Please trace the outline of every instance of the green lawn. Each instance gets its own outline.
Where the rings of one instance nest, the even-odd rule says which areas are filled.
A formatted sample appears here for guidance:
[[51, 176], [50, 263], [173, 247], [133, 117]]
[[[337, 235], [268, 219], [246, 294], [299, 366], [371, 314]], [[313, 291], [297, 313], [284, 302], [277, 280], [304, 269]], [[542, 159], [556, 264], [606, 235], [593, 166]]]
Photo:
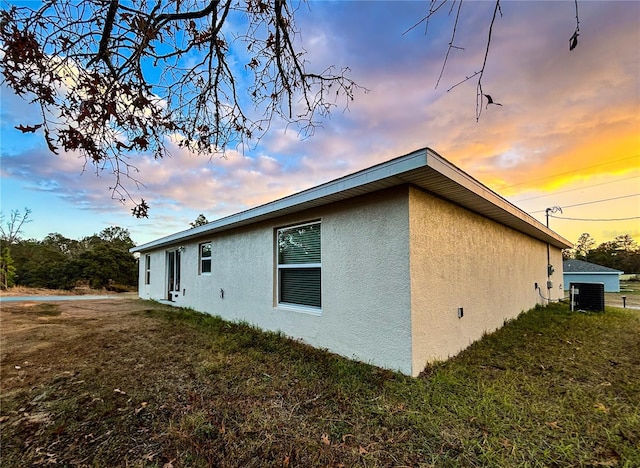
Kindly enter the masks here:
[[[606, 313], [571, 313], [563, 303], [534, 309], [487, 336], [450, 361], [431, 366], [418, 378], [412, 378], [326, 353], [277, 335], [190, 311], [143, 302], [145, 310], [128, 316], [139, 324], [123, 330], [106, 329], [47, 347], [46, 354], [73, 364], [69, 374], [38, 378], [2, 393], [2, 467], [52, 462], [70, 466], [334, 466], [505, 466], [585, 466], [640, 467], [640, 311], [607, 308]], [[24, 414], [41, 414], [44, 422], [25, 421]], [[13, 363], [3, 362], [3, 373]], [[46, 359], [36, 354], [28, 359]]]

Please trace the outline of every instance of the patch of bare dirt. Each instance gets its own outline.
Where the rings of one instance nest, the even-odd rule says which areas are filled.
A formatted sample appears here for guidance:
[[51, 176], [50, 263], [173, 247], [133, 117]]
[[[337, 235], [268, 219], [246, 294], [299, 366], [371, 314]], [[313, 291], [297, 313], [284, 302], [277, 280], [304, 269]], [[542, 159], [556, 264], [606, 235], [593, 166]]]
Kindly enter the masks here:
[[[53, 370], [51, 364], [65, 362], [63, 357], [47, 356], [46, 350], [61, 344], [72, 342], [81, 338], [84, 345], [90, 348], [97, 344], [92, 341], [102, 336], [97, 332], [128, 330], [143, 326], [146, 321], [144, 317], [132, 314], [149, 307], [144, 302], [137, 300], [107, 299], [103, 300], [35, 302], [4, 302], [0, 308], [0, 361], [2, 368], [2, 393], [10, 391], [14, 382], [21, 382], [30, 374], [39, 374], [43, 376]], [[25, 360], [25, 356], [42, 356], [45, 367], [39, 366], [37, 362]]]
[[172, 394], [181, 395], [180, 385], [192, 377], [190, 362], [191, 355], [183, 352], [184, 344], [198, 342], [192, 329], [182, 331], [171, 324], [151, 319], [148, 313], [154, 308], [146, 301], [117, 297], [112, 299], [35, 302], [5, 302], [0, 305], [0, 431], [3, 454], [0, 466], [29, 466], [47, 464], [66, 466], [144, 466], [143, 457], [149, 454], [150, 465], [158, 443], [153, 435], [156, 421], [166, 421], [163, 405]]

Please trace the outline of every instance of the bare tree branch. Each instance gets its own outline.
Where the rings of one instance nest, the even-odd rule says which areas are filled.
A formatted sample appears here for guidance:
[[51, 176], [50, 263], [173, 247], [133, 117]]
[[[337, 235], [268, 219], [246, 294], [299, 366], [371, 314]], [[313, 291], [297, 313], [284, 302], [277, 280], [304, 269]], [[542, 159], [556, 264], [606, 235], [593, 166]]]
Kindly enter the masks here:
[[448, 2], [451, 0], [441, 0], [439, 4], [434, 8], [433, 6], [438, 0], [430, 0], [430, 4], [429, 13], [412, 26], [406, 30], [403, 34], [404, 35], [411, 31], [421, 24], [426, 22], [425, 33], [426, 35], [428, 32], [428, 25], [430, 20], [432, 16], [434, 16], [436, 12]]
[[[5, 54], [0, 59], [0, 68], [6, 84], [18, 94], [28, 98], [41, 107], [42, 123], [17, 127], [24, 131], [42, 131], [50, 151], [77, 151], [100, 172], [107, 170], [115, 175], [112, 197], [122, 200], [131, 198], [122, 178], [135, 177], [135, 169], [127, 159], [143, 153], [160, 158], [167, 154], [167, 142], [172, 141], [191, 151], [211, 156], [259, 140], [274, 118], [296, 126], [304, 134], [312, 133], [319, 117], [326, 117], [342, 95], [349, 102], [360, 87], [347, 77], [348, 68], [337, 72], [330, 66], [321, 72], [308, 71], [290, 6], [285, 0], [245, 0], [188, 0], [165, 2], [153, 0], [81, 2], [51, 0], [38, 8], [14, 7], [0, 12], [0, 38]], [[247, 56], [246, 73], [228, 60]], [[246, 26], [246, 32], [238, 31], [238, 24]]]
[[22, 231], [23, 225], [32, 221], [29, 217], [32, 211], [30, 208], [25, 207], [23, 213], [19, 210], [12, 210], [7, 221], [4, 214], [0, 212], [0, 239], [5, 242], [10, 246], [17, 240]]
[[571, 51], [576, 48], [578, 43], [579, 29], [578, 5], [578, 0], [574, 0], [575, 5], [576, 17], [576, 27], [569, 41], [569, 50]]
[[479, 72], [478, 77], [476, 89], [476, 121], [479, 121], [480, 116], [482, 112], [482, 101], [484, 94], [482, 88], [482, 79], [485, 70], [490, 47], [491, 43], [493, 27], [496, 19], [497, 14], [499, 11], [502, 17], [502, 13], [500, 7], [500, 0], [496, 0], [495, 6], [491, 22], [489, 28], [488, 37], [486, 45], [485, 53], [482, 66]]
[[[476, 121], [479, 121], [483, 108], [483, 103], [486, 97], [485, 109], [490, 105], [503, 105], [494, 101], [490, 94], [484, 94], [482, 81], [487, 65], [487, 61], [493, 35], [493, 29], [498, 13], [502, 16], [500, 0], [496, 0], [492, 17], [488, 29], [488, 34], [483, 61], [480, 69], [468, 75], [448, 88], [448, 92], [469, 81], [477, 77], [476, 88]], [[453, 24], [451, 36], [441, 70], [436, 82], [436, 89], [440, 84], [445, 70], [449, 62], [450, 54], [452, 49], [464, 50], [464, 48], [454, 44], [460, 17], [462, 4], [462, 0], [459, 1], [455, 19]], [[447, 1], [451, 2], [450, 15], [453, 10], [457, 0], [444, 0], [434, 8], [433, 6], [436, 0], [430, 0], [430, 6], [429, 13], [416, 24], [407, 30], [405, 34], [423, 22], [429, 20]], [[576, 27], [574, 32], [569, 41], [569, 49], [572, 50], [577, 46], [579, 33], [578, 0], [574, 0], [576, 16]]]
[[[436, 90], [438, 88], [440, 81], [444, 73], [451, 50], [455, 48], [458, 49], [463, 49], [453, 45], [454, 43], [459, 18], [463, 0], [459, 1], [454, 25], [452, 29], [452, 33], [451, 37], [442, 67], [435, 86]], [[453, 4], [455, 5], [455, 0]]]

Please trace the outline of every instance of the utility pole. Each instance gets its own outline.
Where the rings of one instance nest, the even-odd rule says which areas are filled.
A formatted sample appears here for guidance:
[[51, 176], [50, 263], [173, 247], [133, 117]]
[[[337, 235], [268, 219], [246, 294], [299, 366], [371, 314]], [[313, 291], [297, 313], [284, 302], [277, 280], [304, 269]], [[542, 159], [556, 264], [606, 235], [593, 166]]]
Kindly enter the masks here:
[[563, 213], [562, 208], [558, 206], [552, 206], [554, 207], [546, 208], [545, 212], [546, 216], [546, 227], [549, 228], [549, 221], [550, 213], [554, 213], [558, 212]]

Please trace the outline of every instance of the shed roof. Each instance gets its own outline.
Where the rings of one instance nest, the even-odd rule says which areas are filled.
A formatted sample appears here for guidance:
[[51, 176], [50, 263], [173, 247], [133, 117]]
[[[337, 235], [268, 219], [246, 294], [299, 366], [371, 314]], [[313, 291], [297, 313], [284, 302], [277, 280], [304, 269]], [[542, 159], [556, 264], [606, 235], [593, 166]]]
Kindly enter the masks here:
[[563, 273], [587, 273], [610, 274], [615, 274], [619, 275], [623, 273], [622, 271], [604, 266], [581, 260], [573, 259], [563, 261]]
[[400, 185], [411, 184], [502, 224], [559, 248], [568, 248], [573, 245], [568, 241], [430, 149], [425, 148], [380, 164], [254, 208], [213, 221], [205, 225], [179, 232], [133, 248], [131, 252], [140, 252], [163, 247], [234, 228], [243, 226], [366, 194], [383, 189]]

